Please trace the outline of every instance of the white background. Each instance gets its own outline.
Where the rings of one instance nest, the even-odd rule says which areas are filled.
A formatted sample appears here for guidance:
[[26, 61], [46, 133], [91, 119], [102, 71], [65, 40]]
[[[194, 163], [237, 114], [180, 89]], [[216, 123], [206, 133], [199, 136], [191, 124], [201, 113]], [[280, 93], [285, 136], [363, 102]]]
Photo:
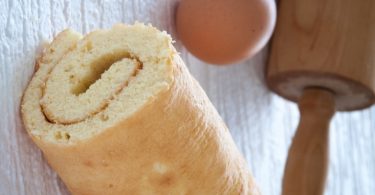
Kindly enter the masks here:
[[[298, 111], [295, 105], [278, 97], [267, 89], [263, 78], [267, 49], [250, 60], [232, 66], [218, 67], [203, 63], [189, 54], [175, 36], [173, 17], [177, 0], [92, 1], [55, 1], [51, 0], [25, 1], [0, 0], [0, 195], [23, 194], [33, 195], [46, 194], [51, 195], [68, 194], [63, 184], [45, 162], [40, 152], [28, 137], [22, 125], [19, 113], [19, 104], [22, 93], [33, 72], [35, 58], [40, 52], [42, 43], [51, 40], [56, 33], [68, 27], [82, 33], [86, 33], [96, 28], [108, 28], [119, 22], [132, 23], [136, 20], [152, 24], [160, 29], [168, 31], [178, 41], [174, 44], [192, 73], [201, 84], [229, 127], [237, 145], [245, 156], [264, 195], [273, 195], [280, 194], [282, 176], [288, 148], [298, 120]], [[375, 107], [363, 111], [336, 115], [331, 126], [330, 139], [330, 159], [326, 195], [375, 195]]]

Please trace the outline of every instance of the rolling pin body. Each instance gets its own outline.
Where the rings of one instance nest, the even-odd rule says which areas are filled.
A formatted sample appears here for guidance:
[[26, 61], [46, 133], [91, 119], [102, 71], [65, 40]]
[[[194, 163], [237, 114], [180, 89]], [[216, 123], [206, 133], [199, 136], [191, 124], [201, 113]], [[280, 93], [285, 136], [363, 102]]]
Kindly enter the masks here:
[[328, 149], [329, 122], [335, 111], [349, 111], [365, 108], [373, 104], [375, 99], [375, 0], [354, 1], [350, 0], [281, 0], [278, 12], [278, 19], [272, 43], [271, 54], [266, 74], [268, 86], [278, 94], [292, 101], [299, 102], [301, 117], [299, 125], [290, 150], [285, 170], [283, 184], [283, 195], [318, 195], [323, 193], [327, 169]]

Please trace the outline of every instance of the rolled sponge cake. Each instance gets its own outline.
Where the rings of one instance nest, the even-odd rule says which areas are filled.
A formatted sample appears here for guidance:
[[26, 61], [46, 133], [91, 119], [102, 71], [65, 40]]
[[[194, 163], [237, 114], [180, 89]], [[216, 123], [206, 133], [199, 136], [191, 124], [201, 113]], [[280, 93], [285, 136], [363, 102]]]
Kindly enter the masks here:
[[42, 56], [37, 61], [37, 69], [24, 94], [21, 108], [24, 125], [30, 136], [42, 151], [49, 164], [57, 172], [72, 194], [82, 195], [127, 194], [131, 195], [142, 194], [200, 194], [204, 195], [233, 194], [259, 194], [243, 158], [237, 149], [226, 126], [200, 86], [190, 74], [174, 48], [170, 36], [150, 26], [137, 23], [133, 25], [118, 24], [108, 30], [98, 30], [90, 33], [84, 37], [70, 30], [66, 30], [58, 34], [52, 42], [45, 49]]

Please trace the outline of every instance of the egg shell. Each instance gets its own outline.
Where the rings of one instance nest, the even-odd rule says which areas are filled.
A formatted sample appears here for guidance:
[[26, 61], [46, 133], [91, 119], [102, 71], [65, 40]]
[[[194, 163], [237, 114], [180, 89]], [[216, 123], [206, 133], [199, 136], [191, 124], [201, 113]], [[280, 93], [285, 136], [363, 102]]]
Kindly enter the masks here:
[[269, 39], [274, 29], [276, 18], [276, 8], [274, 0], [181, 0], [177, 8], [176, 17], [176, 28], [178, 37], [189, 51], [194, 55], [202, 60], [212, 64], [228, 64], [238, 62], [253, 56], [263, 48]]

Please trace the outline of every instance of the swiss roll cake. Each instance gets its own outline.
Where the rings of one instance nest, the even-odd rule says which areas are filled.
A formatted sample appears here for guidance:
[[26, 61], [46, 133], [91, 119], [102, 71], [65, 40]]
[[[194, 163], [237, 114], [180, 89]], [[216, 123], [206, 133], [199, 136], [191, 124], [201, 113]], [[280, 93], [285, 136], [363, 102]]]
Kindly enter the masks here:
[[207, 96], [198, 83], [191, 75], [173, 46], [171, 36], [151, 26], [138, 23], [132, 25], [118, 24], [107, 30], [96, 30], [84, 36], [71, 30], [61, 31], [44, 50], [36, 65], [37, 69], [24, 93], [21, 108], [24, 125], [31, 138], [42, 151], [49, 164], [58, 174], [72, 194], [83, 195], [91, 195], [184, 194], [216, 195], [223, 194], [259, 194], [250, 172], [242, 156], [236, 147], [226, 126]]

